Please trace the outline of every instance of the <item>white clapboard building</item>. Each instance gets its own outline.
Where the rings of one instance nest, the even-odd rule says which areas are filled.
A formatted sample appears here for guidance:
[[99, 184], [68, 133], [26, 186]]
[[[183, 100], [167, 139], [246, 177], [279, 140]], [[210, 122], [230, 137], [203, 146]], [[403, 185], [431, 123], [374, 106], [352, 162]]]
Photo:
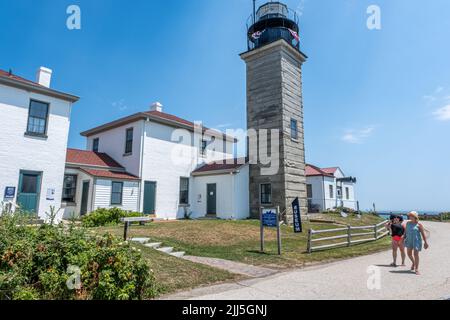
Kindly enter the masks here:
[[59, 210], [61, 206], [66, 153], [72, 105], [79, 99], [75, 96], [55, 90], [50, 87], [52, 73], [50, 69], [41, 67], [38, 71], [36, 81], [31, 81], [18, 76], [10, 72], [0, 71], [0, 120], [3, 133], [0, 137], [0, 189], [2, 193], [2, 202], [13, 208], [19, 206], [22, 210], [38, 216], [42, 219], [46, 219], [52, 206]]
[[338, 167], [324, 168], [320, 168], [313, 165], [307, 164], [306, 168], [307, 184], [307, 193], [309, 212], [319, 212], [342, 207], [357, 210], [358, 208], [358, 202], [356, 198], [355, 187], [357, 181], [355, 177], [346, 176], [342, 170]]
[[87, 140], [87, 151], [68, 149], [67, 156], [64, 196], [65, 217], [87, 214], [98, 208], [108, 208], [117, 207], [129, 211], [136, 211], [162, 219], [195, 218], [209, 216], [225, 219], [246, 219], [249, 215], [249, 171], [245, 159], [234, 159], [236, 139], [217, 131], [204, 128], [199, 129], [194, 123], [163, 112], [161, 103], [154, 103], [149, 111], [144, 111], [94, 128], [81, 133]]

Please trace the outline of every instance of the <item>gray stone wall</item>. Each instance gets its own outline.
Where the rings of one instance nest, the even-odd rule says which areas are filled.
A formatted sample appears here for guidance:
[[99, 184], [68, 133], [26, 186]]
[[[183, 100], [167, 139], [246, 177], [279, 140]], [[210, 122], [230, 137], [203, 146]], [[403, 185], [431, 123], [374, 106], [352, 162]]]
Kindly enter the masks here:
[[[281, 212], [287, 209], [287, 216], [292, 222], [292, 212], [291, 203], [296, 197], [300, 198], [302, 215], [307, 213], [307, 206], [303, 114], [302, 89], [302, 78], [301, 67], [306, 58], [303, 54], [293, 48], [283, 40], [281, 40], [261, 48], [242, 54], [242, 59], [247, 63], [247, 123], [248, 129], [278, 129], [280, 133], [280, 166], [277, 174], [269, 176], [261, 175], [261, 164], [250, 165], [250, 209], [252, 217], [259, 217], [260, 204], [260, 185], [266, 183], [272, 183], [272, 202], [271, 207], [280, 207]], [[298, 121], [298, 140], [291, 139], [291, 118]], [[249, 145], [249, 151], [257, 151], [258, 145]], [[270, 148], [270, 136], [268, 143]]]

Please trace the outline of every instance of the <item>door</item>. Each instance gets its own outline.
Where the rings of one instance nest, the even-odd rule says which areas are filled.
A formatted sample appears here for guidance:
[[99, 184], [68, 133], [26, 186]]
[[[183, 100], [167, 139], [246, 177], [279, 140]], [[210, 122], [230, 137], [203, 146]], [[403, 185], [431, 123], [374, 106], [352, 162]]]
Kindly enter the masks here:
[[151, 215], [155, 214], [156, 210], [156, 189], [157, 185], [156, 182], [145, 181], [144, 190], [144, 211], [143, 213], [147, 215]]
[[80, 211], [80, 215], [82, 216], [87, 214], [88, 208], [89, 191], [90, 187], [90, 183], [89, 181], [85, 181], [83, 182], [82, 193], [81, 206]]
[[217, 213], [216, 206], [216, 202], [217, 198], [216, 193], [217, 189], [216, 184], [207, 184], [207, 215], [211, 215], [215, 216]]
[[18, 204], [23, 211], [30, 213], [37, 213], [38, 209], [39, 197], [40, 193], [41, 181], [41, 173], [21, 171], [19, 179], [19, 184], [17, 200]]

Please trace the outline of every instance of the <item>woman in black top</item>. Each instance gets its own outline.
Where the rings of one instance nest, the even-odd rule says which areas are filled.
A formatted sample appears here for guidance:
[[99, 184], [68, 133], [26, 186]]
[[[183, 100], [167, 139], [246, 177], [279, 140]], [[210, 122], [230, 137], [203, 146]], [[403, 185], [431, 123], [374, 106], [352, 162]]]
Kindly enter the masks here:
[[402, 260], [402, 266], [405, 266], [406, 255], [403, 237], [405, 230], [403, 224], [403, 217], [399, 216], [391, 216], [390, 222], [386, 224], [387, 229], [389, 230], [392, 237], [392, 241], [393, 257], [394, 262], [390, 265], [396, 267], [397, 265], [397, 261], [398, 249], [400, 249]]

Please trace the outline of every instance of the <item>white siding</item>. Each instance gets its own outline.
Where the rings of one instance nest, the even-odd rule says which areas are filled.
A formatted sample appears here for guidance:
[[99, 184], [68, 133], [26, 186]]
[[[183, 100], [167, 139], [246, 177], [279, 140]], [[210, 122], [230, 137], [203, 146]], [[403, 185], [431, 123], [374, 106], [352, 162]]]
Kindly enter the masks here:
[[[92, 151], [93, 141], [95, 138], [99, 138], [99, 152], [106, 153], [110, 156], [126, 169], [130, 173], [136, 176], [140, 176], [141, 148], [141, 144], [142, 132], [144, 121], [140, 120], [133, 123], [109, 130], [93, 136], [88, 137], [87, 142], [87, 150]], [[125, 155], [125, 146], [126, 130], [133, 127], [133, 151], [131, 155]]]
[[[0, 138], [0, 191], [3, 197], [5, 187], [10, 186], [16, 187], [16, 202], [18, 193], [19, 171], [24, 170], [42, 172], [42, 179], [38, 204], [38, 215], [42, 218], [46, 218], [51, 205], [59, 209], [61, 205], [62, 189], [68, 136], [70, 121], [71, 103], [66, 101], [5, 86], [0, 85], [0, 120], [2, 131]], [[46, 102], [50, 104], [48, 122], [47, 139], [24, 136], [27, 124], [30, 99]], [[46, 200], [47, 189], [56, 189], [55, 200]], [[57, 219], [62, 219], [63, 212], [61, 209]]]
[[[147, 181], [157, 182], [156, 207], [156, 217], [164, 219], [173, 219], [182, 218], [184, 209], [180, 209], [179, 202], [179, 190], [180, 178], [185, 177], [190, 177], [193, 170], [206, 162], [224, 158], [224, 154], [209, 152], [206, 158], [200, 157], [198, 150], [194, 145], [194, 133], [185, 131], [189, 136], [189, 141], [184, 141], [180, 143], [172, 141], [172, 135], [175, 128], [154, 122], [146, 122], [145, 131], [145, 140], [143, 152], [142, 186]], [[143, 208], [144, 198], [144, 186], [141, 191], [141, 208]], [[192, 204], [192, 192], [190, 196]], [[231, 158], [232, 154], [226, 157]]]
[[249, 218], [249, 166], [247, 165], [242, 167], [239, 173], [233, 174], [226, 174], [202, 176], [197, 176], [193, 178], [194, 183], [192, 193], [194, 199], [192, 201], [192, 210], [195, 217], [204, 217], [207, 213], [207, 184], [216, 184], [217, 188], [216, 192], [217, 194], [217, 217], [221, 219], [230, 219], [237, 220]]
[[134, 182], [124, 181], [123, 184], [122, 205], [111, 205], [111, 200], [112, 180], [96, 179], [95, 183], [94, 196], [94, 210], [100, 208], [111, 208], [116, 207], [126, 211], [132, 211], [134, 212], [139, 211], [138, 206], [139, 184], [138, 182]]

